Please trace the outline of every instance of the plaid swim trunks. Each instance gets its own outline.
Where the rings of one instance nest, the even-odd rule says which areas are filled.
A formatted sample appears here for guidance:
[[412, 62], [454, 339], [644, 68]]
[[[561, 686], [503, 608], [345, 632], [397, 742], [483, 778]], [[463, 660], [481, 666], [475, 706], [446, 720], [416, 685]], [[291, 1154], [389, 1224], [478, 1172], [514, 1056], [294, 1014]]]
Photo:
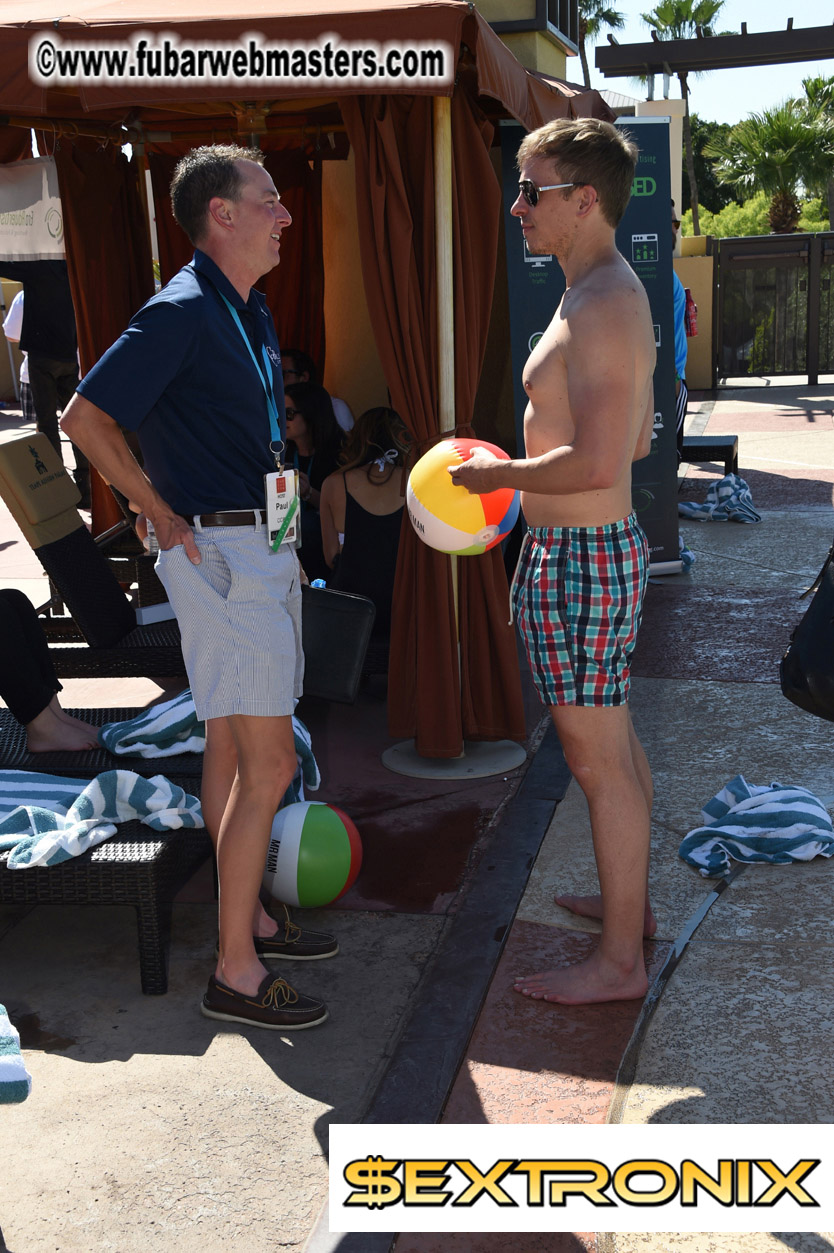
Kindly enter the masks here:
[[630, 663], [640, 619], [649, 566], [648, 544], [642, 530], [633, 516], [601, 527], [531, 528], [523, 542], [512, 593], [514, 612], [527, 649], [535, 686], [547, 705], [619, 706], [628, 700]]

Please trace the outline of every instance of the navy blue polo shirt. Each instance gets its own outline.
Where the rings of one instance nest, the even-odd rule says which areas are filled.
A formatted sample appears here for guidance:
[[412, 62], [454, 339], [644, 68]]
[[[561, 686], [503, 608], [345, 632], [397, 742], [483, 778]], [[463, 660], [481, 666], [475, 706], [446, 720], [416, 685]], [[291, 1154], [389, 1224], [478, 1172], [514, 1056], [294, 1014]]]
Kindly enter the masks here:
[[268, 445], [272, 439], [265, 388], [234, 318], [218, 293], [222, 293], [237, 311], [259, 364], [263, 364], [262, 344], [266, 347], [272, 366], [272, 385], [284, 432], [283, 381], [279, 348], [272, 317], [262, 294], [252, 289], [246, 303], [212, 259], [197, 249], [192, 261], [136, 313], [127, 329], [78, 385], [78, 392], [124, 427], [137, 433], [146, 473], [158, 492], [177, 513], [187, 515], [264, 506], [263, 476], [276, 468]]

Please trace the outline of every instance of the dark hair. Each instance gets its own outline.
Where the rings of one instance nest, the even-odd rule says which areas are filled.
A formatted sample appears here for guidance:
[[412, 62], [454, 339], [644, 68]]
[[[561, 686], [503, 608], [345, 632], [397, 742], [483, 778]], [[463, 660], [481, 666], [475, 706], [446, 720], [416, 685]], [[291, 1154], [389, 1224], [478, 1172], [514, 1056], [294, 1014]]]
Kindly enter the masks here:
[[369, 409], [361, 414], [347, 435], [340, 459], [340, 467], [342, 471], [369, 464], [391, 449], [397, 451], [396, 465], [402, 466], [408, 453], [412, 437], [400, 415], [390, 407], [381, 406]]
[[[529, 159], [544, 158], [552, 160], [558, 169], [558, 180], [593, 186], [597, 193], [602, 214], [607, 223], [614, 228], [619, 224], [629, 200], [639, 151], [631, 136], [610, 124], [596, 119], [556, 119], [526, 135], [519, 148], [517, 159], [519, 170]], [[570, 189], [566, 189], [565, 196], [570, 195]]]
[[263, 154], [259, 150], [232, 145], [217, 144], [193, 149], [178, 162], [170, 187], [171, 204], [174, 218], [195, 246], [205, 234], [209, 203], [214, 196], [235, 201], [240, 199], [244, 180], [237, 162], [247, 160], [262, 166], [264, 162]]
[[325, 388], [316, 383], [302, 382], [285, 386], [285, 392], [292, 402], [294, 408], [299, 411], [308, 427], [314, 452], [336, 459], [342, 445], [343, 433], [335, 418], [330, 395]]
[[311, 356], [302, 350], [294, 347], [288, 347], [281, 350], [282, 359], [291, 358], [298, 373], [306, 373], [310, 383], [319, 383], [319, 377], [316, 365]]

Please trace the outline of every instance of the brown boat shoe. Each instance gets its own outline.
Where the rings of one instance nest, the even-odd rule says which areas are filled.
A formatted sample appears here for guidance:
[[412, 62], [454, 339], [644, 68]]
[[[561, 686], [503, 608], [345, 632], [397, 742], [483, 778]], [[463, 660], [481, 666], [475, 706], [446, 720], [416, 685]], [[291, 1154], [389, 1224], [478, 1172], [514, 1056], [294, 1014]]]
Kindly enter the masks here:
[[[333, 957], [339, 952], [339, 944], [335, 937], [329, 934], [300, 927], [292, 919], [286, 905], [281, 904], [280, 908], [284, 910], [284, 918], [277, 922], [277, 931], [270, 937], [253, 936], [256, 955], [263, 961], [280, 959], [299, 960], [318, 960]], [[215, 957], [219, 957], [219, 943], [215, 949]]]
[[265, 976], [255, 995], [249, 995], [227, 986], [212, 976], [201, 1004], [201, 1011], [204, 1016], [223, 1021], [235, 1022], [280, 1031], [302, 1029], [322, 1024], [328, 1018], [328, 1011], [322, 1002], [297, 992], [285, 980], [270, 973]]

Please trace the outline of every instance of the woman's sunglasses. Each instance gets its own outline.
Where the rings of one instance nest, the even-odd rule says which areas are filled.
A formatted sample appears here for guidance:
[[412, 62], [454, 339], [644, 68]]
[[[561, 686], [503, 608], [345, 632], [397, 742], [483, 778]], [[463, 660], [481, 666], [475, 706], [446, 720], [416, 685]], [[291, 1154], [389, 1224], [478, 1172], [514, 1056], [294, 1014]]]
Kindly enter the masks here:
[[292, 419], [298, 416], [303, 417], [302, 412], [296, 409], [292, 408], [286, 408], [285, 412], [287, 419]]
[[582, 186], [585, 184], [574, 182], [570, 182], [559, 184], [539, 187], [531, 180], [526, 179], [520, 181], [518, 185], [521, 194], [530, 207], [536, 207], [540, 194], [545, 191], [578, 186]]

